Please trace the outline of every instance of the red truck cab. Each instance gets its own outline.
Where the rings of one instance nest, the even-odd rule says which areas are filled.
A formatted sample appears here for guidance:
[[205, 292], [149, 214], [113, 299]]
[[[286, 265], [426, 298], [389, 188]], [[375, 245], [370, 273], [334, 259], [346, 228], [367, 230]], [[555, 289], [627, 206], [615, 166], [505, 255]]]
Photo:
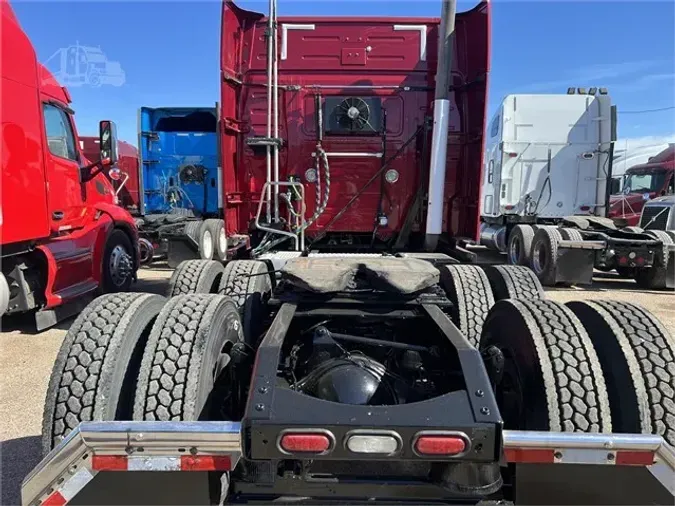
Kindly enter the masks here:
[[[136, 147], [129, 143], [124, 141], [118, 141], [118, 159], [117, 166], [120, 172], [120, 178], [113, 183], [118, 199], [118, 204], [135, 216], [139, 214], [140, 210], [139, 189], [139, 162], [138, 151]], [[79, 139], [81, 148], [86, 158], [92, 160], [99, 156], [100, 144], [99, 138], [95, 136], [80, 136]]]
[[2, 147], [1, 156], [2, 178], [0, 228], [2, 273], [0, 277], [0, 315], [37, 309], [36, 320], [38, 330], [52, 325], [75, 311], [97, 292], [123, 291], [128, 289], [135, 276], [138, 264], [137, 232], [132, 216], [115, 204], [115, 192], [105, 171], [117, 161], [117, 144], [114, 125], [108, 121], [101, 122], [101, 162], [91, 163], [80, 149], [68, 93], [38, 61], [31, 42], [19, 24], [8, 1], [0, 0], [1, 20], [1, 69], [2, 89], [0, 112], [2, 123]]
[[610, 203], [609, 218], [625, 220], [626, 225], [631, 226], [638, 225], [645, 202], [657, 197], [675, 194], [675, 144], [671, 144], [667, 149], [649, 159], [648, 163], [634, 166], [627, 170], [624, 177], [623, 193], [610, 196]]

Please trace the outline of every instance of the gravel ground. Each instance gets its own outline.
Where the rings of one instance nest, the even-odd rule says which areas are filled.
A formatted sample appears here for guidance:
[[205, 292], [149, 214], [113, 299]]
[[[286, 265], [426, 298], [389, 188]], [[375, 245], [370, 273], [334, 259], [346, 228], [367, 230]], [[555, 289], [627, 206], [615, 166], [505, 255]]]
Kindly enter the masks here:
[[[71, 320], [64, 322], [57, 327], [38, 334], [31, 330], [32, 321], [27, 317], [3, 322], [3, 330], [0, 334], [0, 369], [2, 377], [0, 384], [0, 466], [2, 474], [0, 479], [1, 505], [20, 504], [19, 490], [22, 479], [40, 460], [40, 438], [43, 403], [54, 359]], [[609, 299], [638, 303], [652, 311], [675, 337], [675, 293], [639, 291], [634, 283], [620, 279], [610, 274], [598, 274], [593, 286], [588, 288], [548, 289], [549, 298], [556, 301]], [[163, 293], [171, 271], [166, 268], [158, 267], [141, 271], [135, 290]]]

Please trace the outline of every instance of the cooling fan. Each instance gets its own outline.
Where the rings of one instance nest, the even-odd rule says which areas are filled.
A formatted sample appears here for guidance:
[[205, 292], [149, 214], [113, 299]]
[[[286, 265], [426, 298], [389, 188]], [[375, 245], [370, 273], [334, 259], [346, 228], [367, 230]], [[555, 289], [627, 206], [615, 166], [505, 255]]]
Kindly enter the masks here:
[[341, 127], [351, 130], [362, 130], [366, 127], [372, 128], [369, 123], [370, 113], [370, 109], [368, 105], [363, 99], [356, 97], [350, 97], [342, 101], [337, 107], [335, 112], [337, 121]]

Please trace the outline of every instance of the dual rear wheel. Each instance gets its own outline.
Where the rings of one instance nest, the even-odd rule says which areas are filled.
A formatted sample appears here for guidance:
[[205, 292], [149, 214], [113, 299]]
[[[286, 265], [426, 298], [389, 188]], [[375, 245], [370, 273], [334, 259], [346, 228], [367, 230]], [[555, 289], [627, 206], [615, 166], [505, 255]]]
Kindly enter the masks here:
[[[495, 382], [495, 396], [507, 429], [577, 432], [656, 433], [675, 445], [675, 347], [671, 336], [647, 310], [633, 304], [614, 302], [573, 302], [566, 305], [543, 299], [541, 288], [522, 267], [444, 266], [443, 284], [458, 308], [451, 316], [483, 354], [496, 349], [505, 359]], [[116, 294], [99, 297], [80, 315], [66, 336], [54, 368], [46, 402], [43, 428], [45, 452], [49, 450], [82, 420], [165, 420], [238, 419], [244, 395], [235, 388], [234, 374], [239, 349], [253, 347], [259, 339], [271, 280], [263, 262], [229, 262], [220, 273], [219, 293], [189, 293], [169, 298], [146, 294]]]

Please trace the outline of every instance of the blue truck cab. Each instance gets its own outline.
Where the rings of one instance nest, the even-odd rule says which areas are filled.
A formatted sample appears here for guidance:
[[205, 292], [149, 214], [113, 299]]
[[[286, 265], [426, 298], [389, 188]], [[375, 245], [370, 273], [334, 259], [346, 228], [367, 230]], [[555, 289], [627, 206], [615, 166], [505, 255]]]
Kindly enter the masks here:
[[198, 217], [216, 216], [221, 206], [221, 190], [218, 161], [217, 112], [216, 107], [141, 107], [139, 111], [139, 149], [141, 160], [141, 212], [142, 216], [168, 214], [185, 209], [181, 214]]

